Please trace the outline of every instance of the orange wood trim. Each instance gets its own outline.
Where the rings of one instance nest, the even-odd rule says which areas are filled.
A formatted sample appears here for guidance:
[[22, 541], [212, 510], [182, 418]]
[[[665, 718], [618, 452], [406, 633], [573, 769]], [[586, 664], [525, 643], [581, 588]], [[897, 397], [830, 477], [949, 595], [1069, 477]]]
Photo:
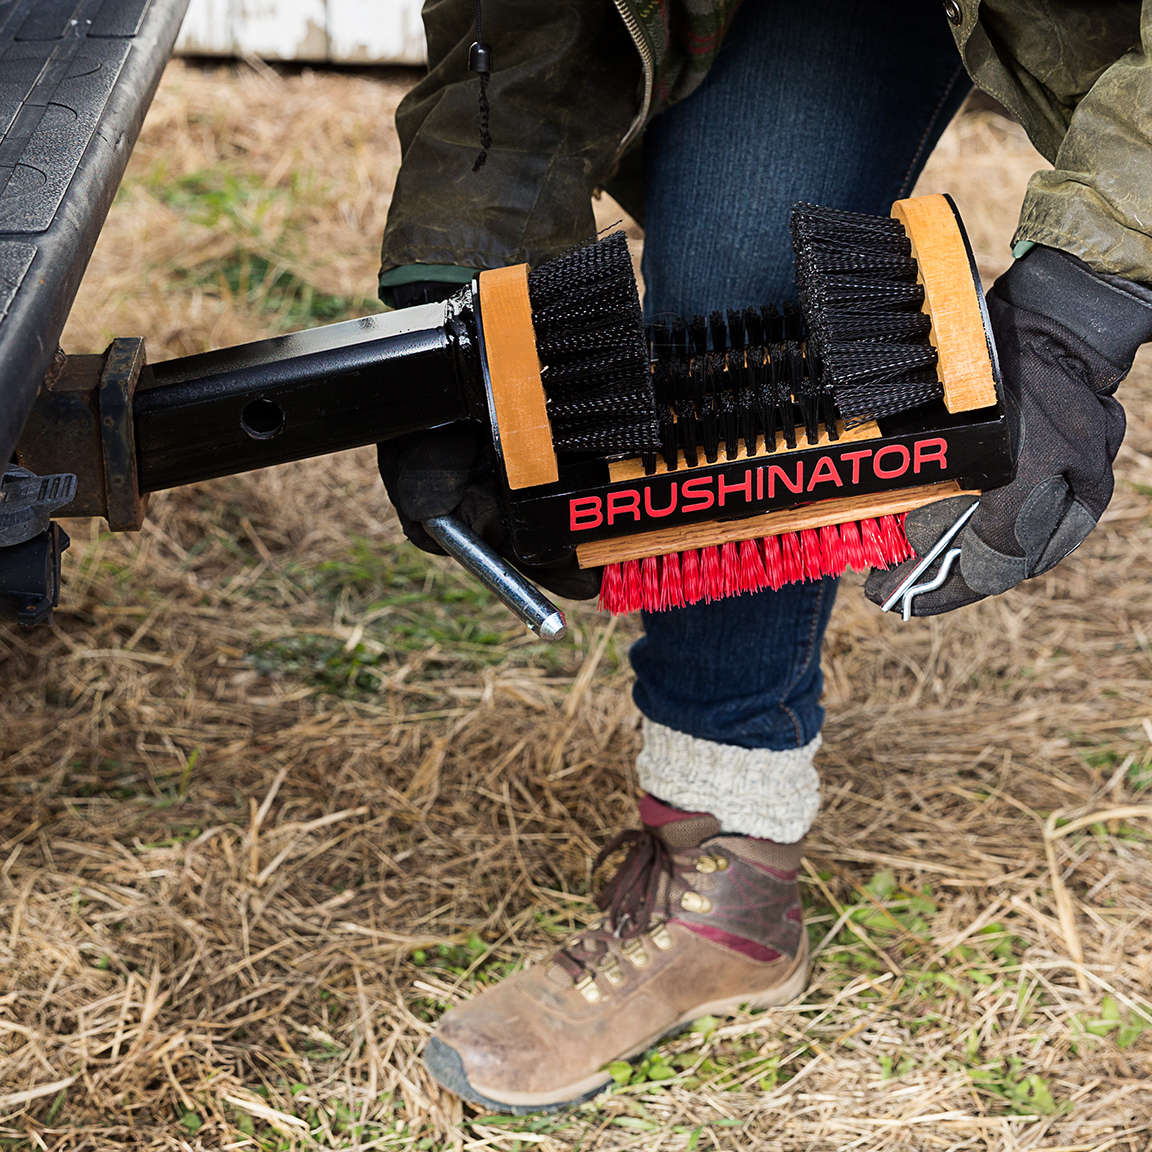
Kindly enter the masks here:
[[924, 311], [932, 321], [930, 340], [939, 353], [938, 374], [944, 386], [946, 408], [952, 413], [974, 410], [995, 405], [997, 398], [979, 299], [980, 285], [974, 279], [964, 239], [956, 215], [945, 196], [936, 194], [896, 201], [890, 214], [904, 226], [919, 266], [919, 278], [925, 289]]
[[[822, 424], [816, 445], [808, 445], [802, 425], [798, 427], [796, 433], [797, 446], [792, 449], [785, 447], [783, 432], [777, 432], [775, 454], [766, 453], [764, 448], [765, 440], [762, 434], [757, 439], [757, 449], [751, 459], [768, 461], [771, 456], [813, 447], [819, 447], [868, 440], [881, 437], [881, 432], [877, 422], [869, 421], [846, 431], [841, 420], [838, 424], [840, 433], [839, 440], [834, 442], [828, 438], [827, 431]], [[612, 483], [645, 478], [645, 473], [641, 459], [633, 458], [609, 462], [609, 476]], [[679, 452], [679, 468], [670, 471], [661, 457], [658, 463], [655, 475], [697, 470], [717, 466], [701, 462], [692, 468], [688, 467], [683, 451]], [[750, 458], [742, 439], [733, 462]], [[717, 463], [728, 463], [722, 454]], [[701, 448], [697, 459], [702, 459], [703, 453]]]
[[481, 272], [479, 279], [480, 303], [496, 427], [510, 489], [518, 489], [556, 482], [559, 476], [537, 353], [527, 281], [527, 264]]
[[936, 484], [912, 487], [894, 492], [831, 499], [798, 508], [788, 509], [734, 521], [701, 523], [583, 544], [577, 547], [577, 560], [582, 569], [731, 542], [736, 542], [874, 517], [904, 513], [950, 497], [970, 493], [952, 480]]

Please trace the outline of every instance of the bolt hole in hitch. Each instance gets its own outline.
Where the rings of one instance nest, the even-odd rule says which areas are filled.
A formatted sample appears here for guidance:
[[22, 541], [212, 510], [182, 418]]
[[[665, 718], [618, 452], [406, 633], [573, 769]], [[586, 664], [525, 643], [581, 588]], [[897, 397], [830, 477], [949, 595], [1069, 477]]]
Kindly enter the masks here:
[[250, 438], [258, 440], [269, 440], [279, 434], [285, 427], [285, 414], [282, 408], [274, 402], [264, 398], [260, 398], [247, 403], [241, 414], [241, 427]]

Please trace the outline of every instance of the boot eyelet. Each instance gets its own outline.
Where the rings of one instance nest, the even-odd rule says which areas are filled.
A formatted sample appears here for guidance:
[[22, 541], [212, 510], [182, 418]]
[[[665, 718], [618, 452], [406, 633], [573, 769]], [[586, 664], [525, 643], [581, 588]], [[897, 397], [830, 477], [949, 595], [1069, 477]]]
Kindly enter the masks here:
[[717, 871], [726, 871], [729, 866], [729, 861], [724, 856], [716, 856], [715, 859], [716, 867]]
[[649, 935], [656, 947], [662, 950], [668, 950], [672, 947], [674, 942], [670, 933], [665, 925], [658, 925]]
[[705, 914], [712, 910], [712, 903], [709, 898], [693, 891], [686, 891], [681, 898], [680, 904], [683, 909], [690, 912]]
[[710, 874], [724, 871], [728, 868], [729, 864], [728, 860], [721, 856], [709, 856], [705, 855], [698, 858], [695, 864], [696, 871], [705, 874]]
[[602, 994], [591, 973], [587, 972], [576, 981], [575, 987], [581, 994], [586, 1001], [593, 1004], [598, 1002], [602, 999]]
[[625, 942], [622, 946], [622, 951], [625, 956], [634, 967], [643, 968], [648, 966], [650, 959], [641, 941], [637, 938]]
[[601, 971], [610, 984], [617, 986], [623, 983], [624, 977], [623, 971], [614, 958], [610, 958], [602, 967]]

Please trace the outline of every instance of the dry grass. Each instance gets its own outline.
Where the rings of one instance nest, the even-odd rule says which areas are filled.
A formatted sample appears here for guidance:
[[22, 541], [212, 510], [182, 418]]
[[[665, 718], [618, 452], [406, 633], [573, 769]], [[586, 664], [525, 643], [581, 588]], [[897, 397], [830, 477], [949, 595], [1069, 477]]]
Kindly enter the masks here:
[[[645, 1061], [635, 1083], [567, 1115], [509, 1122], [464, 1109], [424, 1077], [418, 1050], [443, 1006], [549, 948], [588, 913], [588, 860], [598, 842], [633, 820], [635, 724], [623, 651], [635, 628], [574, 606], [575, 641], [552, 651], [527, 641], [492, 602], [449, 567], [402, 544], [366, 451], [164, 493], [143, 533], [116, 538], [77, 522], [55, 628], [0, 636], [0, 1149], [438, 1148], [559, 1149], [1146, 1149], [1152, 1146], [1152, 886], [1148, 856], [1152, 731], [1149, 581], [1152, 374], [1144, 367], [1126, 388], [1132, 418], [1116, 498], [1099, 531], [1051, 576], [953, 617], [902, 627], [845, 586], [828, 637], [824, 810], [809, 843], [806, 889], [817, 956], [810, 991], [793, 1007], [698, 1028]], [[154, 357], [234, 341], [364, 303], [397, 159], [389, 117], [407, 78], [213, 71], [171, 66], [71, 323], [69, 348], [98, 348], [110, 334], [148, 333]], [[964, 118], [948, 134], [922, 185], [956, 192], [987, 272], [1002, 264], [1023, 181], [1037, 160], [1012, 126], [984, 114]]]

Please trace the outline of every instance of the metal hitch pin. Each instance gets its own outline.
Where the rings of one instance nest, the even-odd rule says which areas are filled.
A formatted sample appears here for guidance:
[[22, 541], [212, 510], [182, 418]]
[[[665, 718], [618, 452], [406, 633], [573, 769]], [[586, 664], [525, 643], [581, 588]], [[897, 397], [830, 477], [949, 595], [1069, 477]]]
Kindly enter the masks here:
[[451, 516], [439, 516], [423, 521], [424, 528], [446, 551], [492, 592], [535, 633], [545, 640], [559, 640], [566, 635], [566, 623], [562, 612], [530, 582], [512, 567], [462, 522]]

